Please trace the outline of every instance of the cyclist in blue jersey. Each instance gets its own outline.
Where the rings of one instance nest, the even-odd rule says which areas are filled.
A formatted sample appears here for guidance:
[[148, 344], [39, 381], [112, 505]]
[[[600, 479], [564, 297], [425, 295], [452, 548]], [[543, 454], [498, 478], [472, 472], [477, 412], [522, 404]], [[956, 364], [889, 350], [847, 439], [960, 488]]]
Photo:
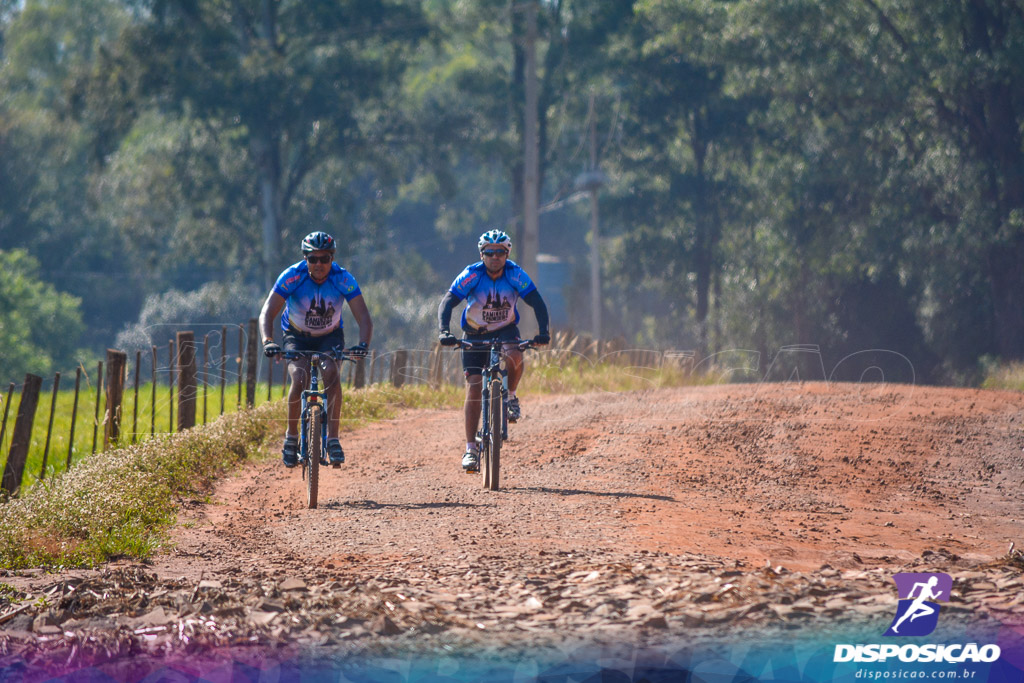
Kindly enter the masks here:
[[[520, 299], [532, 307], [537, 320], [539, 332], [534, 338], [534, 344], [545, 345], [550, 342], [548, 311], [540, 293], [526, 272], [508, 257], [512, 241], [504, 231], [492, 230], [482, 234], [478, 241], [481, 261], [468, 266], [458, 275], [439, 305], [438, 316], [440, 331], [439, 340], [442, 345], [455, 346], [459, 341], [450, 331], [452, 313], [460, 301], [467, 300], [461, 321], [465, 341], [480, 341], [496, 339], [518, 339], [519, 314], [516, 305]], [[466, 447], [461, 466], [468, 472], [479, 471], [479, 454], [476, 442], [476, 434], [481, 412], [482, 372], [488, 361], [488, 351], [463, 349], [462, 361], [467, 384], [466, 400], [464, 404]], [[524, 369], [522, 353], [513, 343], [506, 347], [508, 378], [508, 420], [513, 423], [520, 419], [521, 411], [516, 391]]]
[[[265, 355], [271, 357], [284, 351], [328, 351], [345, 345], [341, 309], [346, 300], [359, 328], [360, 343], [347, 350], [350, 355], [365, 356], [372, 336], [372, 320], [355, 278], [345, 269], [333, 262], [336, 245], [334, 238], [323, 232], [312, 232], [302, 240], [301, 247], [304, 258], [281, 273], [264, 303], [260, 316], [260, 325]], [[288, 418], [282, 453], [283, 463], [290, 468], [297, 464], [302, 391], [307, 388], [310, 374], [308, 360], [289, 360], [288, 370], [291, 381], [288, 399]], [[346, 459], [339, 438], [339, 425], [342, 396], [339, 370], [336, 362], [326, 362], [322, 375], [329, 403], [327, 448], [332, 465], [339, 466]], [[273, 321], [282, 310], [281, 323], [283, 334], [282, 346], [273, 341]]]

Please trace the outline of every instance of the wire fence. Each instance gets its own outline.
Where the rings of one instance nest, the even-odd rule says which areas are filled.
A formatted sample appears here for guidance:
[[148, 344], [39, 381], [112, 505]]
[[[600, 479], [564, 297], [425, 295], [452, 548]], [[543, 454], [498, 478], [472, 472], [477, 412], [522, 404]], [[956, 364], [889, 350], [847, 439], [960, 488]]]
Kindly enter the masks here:
[[[11, 382], [0, 398], [0, 452], [4, 457], [2, 490], [13, 497], [23, 485], [72, 468], [75, 459], [212, 421], [222, 415], [286, 396], [288, 389], [287, 365], [264, 357], [256, 318], [244, 324], [220, 327], [198, 336], [191, 330], [179, 330], [165, 347], [151, 346], [148, 352], [137, 348], [133, 353], [108, 348], [105, 358], [93, 367], [80, 366], [75, 369], [73, 390], [59, 371], [50, 382], [29, 373], [21, 385]], [[384, 352], [373, 351], [364, 359], [343, 365], [343, 385], [355, 389], [384, 383], [396, 387], [415, 384], [434, 386], [464, 382], [460, 356], [435, 344], [431, 349], [402, 349]], [[591, 366], [599, 364], [649, 368], [674, 367], [692, 370], [693, 352], [627, 349], [621, 340], [601, 341], [565, 331], [555, 334], [543, 362], [548, 366], [568, 367], [576, 358]]]

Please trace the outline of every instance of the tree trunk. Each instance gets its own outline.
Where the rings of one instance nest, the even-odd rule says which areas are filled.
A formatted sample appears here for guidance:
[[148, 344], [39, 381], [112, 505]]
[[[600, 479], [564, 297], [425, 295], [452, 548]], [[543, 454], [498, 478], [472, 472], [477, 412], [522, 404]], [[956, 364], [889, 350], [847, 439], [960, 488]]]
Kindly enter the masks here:
[[988, 261], [994, 308], [996, 342], [999, 355], [1004, 360], [1019, 360], [1024, 358], [1024, 300], [1020, 297], [1024, 289], [1024, 235], [1018, 234], [1011, 245], [1000, 245], [992, 247], [989, 252]]
[[[1024, 303], [1020, 296], [1024, 289], [1024, 229], [1020, 225], [1024, 212], [1024, 154], [1022, 150], [1021, 121], [1014, 107], [1013, 86], [1002, 79], [990, 79], [977, 91], [972, 93], [974, 101], [981, 105], [980, 115], [970, 117], [970, 141], [976, 155], [986, 165], [990, 178], [987, 201], [996, 213], [995, 236], [988, 249], [986, 262], [993, 300], [993, 309], [998, 354], [1005, 360], [1018, 360], [1024, 358]], [[988, 4], [980, 0], [972, 0], [967, 6], [964, 29], [965, 50], [970, 53], [982, 53], [992, 64], [1013, 51], [1007, 45], [1007, 34], [1002, 17], [996, 15]], [[962, 105], [966, 107], [975, 106], [973, 102]]]
[[283, 228], [283, 215], [281, 161], [278, 145], [266, 134], [254, 134], [251, 144], [253, 156], [258, 169], [261, 201], [262, 225], [262, 238], [261, 275], [264, 285], [268, 289], [272, 286], [278, 273], [281, 259], [281, 236]]
[[696, 282], [695, 321], [698, 327], [698, 352], [701, 358], [706, 356], [708, 351], [708, 318], [713, 256], [712, 252], [713, 236], [712, 219], [707, 195], [708, 185], [705, 173], [705, 164], [708, 150], [702, 135], [700, 119], [701, 113], [692, 113], [691, 118], [691, 148], [694, 155], [695, 192], [694, 205], [695, 236], [694, 263]]

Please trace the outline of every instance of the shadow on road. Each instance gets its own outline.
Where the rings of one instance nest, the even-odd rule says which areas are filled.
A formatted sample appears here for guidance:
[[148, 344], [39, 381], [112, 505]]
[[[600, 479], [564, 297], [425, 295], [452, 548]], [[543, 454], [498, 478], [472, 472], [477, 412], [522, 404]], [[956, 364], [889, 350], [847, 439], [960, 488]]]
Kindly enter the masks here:
[[359, 501], [351, 501], [331, 502], [319, 505], [323, 509], [347, 509], [370, 510], [395, 509], [407, 509], [411, 510], [420, 509], [472, 508], [481, 507], [494, 507], [490, 505], [482, 505], [473, 503], [457, 502], [400, 503], [381, 503], [371, 500], [363, 500]]
[[529, 492], [546, 493], [562, 495], [590, 495], [604, 497], [629, 498], [639, 498], [675, 502], [677, 501], [671, 496], [625, 492], [596, 491], [573, 489], [564, 489], [545, 487], [510, 487], [507, 491], [514, 492], [520, 492], [524, 493]]

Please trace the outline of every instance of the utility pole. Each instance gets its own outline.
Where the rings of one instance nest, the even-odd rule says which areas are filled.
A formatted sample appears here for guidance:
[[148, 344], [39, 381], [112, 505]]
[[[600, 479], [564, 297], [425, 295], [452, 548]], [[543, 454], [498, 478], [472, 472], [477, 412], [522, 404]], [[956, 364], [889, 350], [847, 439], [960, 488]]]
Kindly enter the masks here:
[[[590, 191], [591, 215], [591, 250], [590, 257], [591, 285], [592, 331], [595, 340], [600, 340], [602, 332], [601, 308], [602, 300], [602, 294], [600, 270], [601, 270], [599, 245], [599, 228], [598, 183], [592, 183]], [[592, 91], [589, 98], [590, 140], [590, 172], [597, 172], [597, 149], [595, 96]]]
[[575, 185], [577, 191], [586, 191], [590, 194], [591, 216], [590, 276], [592, 324], [592, 332], [594, 339], [599, 340], [602, 334], [602, 296], [598, 191], [607, 179], [598, 167], [597, 148], [595, 95], [591, 92], [588, 110], [590, 161], [589, 168], [576, 178]]
[[538, 108], [538, 89], [536, 68], [537, 14], [537, 0], [528, 0], [525, 7], [526, 13], [527, 32], [525, 42], [525, 85], [524, 148], [524, 173], [523, 242], [516, 260], [527, 272], [532, 279], [537, 277], [537, 258], [539, 251], [539, 193]]

